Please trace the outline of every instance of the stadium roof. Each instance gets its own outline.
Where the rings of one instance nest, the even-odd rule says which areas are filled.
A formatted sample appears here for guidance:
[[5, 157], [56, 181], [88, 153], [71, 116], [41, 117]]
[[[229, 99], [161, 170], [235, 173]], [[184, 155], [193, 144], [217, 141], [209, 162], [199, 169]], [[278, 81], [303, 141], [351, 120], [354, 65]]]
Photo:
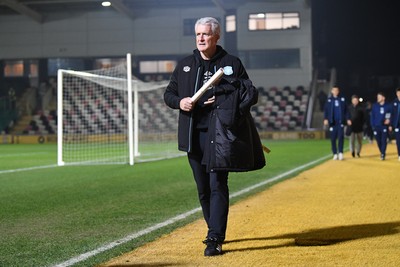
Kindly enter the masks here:
[[[59, 14], [70, 14], [83, 13], [93, 11], [97, 11], [106, 8], [102, 6], [102, 0], [0, 0], [0, 16], [20, 14], [28, 17], [35, 21], [42, 23], [49, 19], [49, 15], [53, 16]], [[141, 16], [146, 13], [146, 10], [157, 8], [163, 9], [168, 8], [192, 7], [192, 8], [208, 6], [213, 6], [224, 11], [237, 6], [246, 2], [246, 1], [240, 0], [109, 0], [111, 3], [111, 8], [113, 8], [124, 15], [134, 19]], [[263, 2], [267, 1], [272, 2], [279, 2], [279, 0], [248, 0], [247, 2]], [[280, 0], [281, 1], [294, 1], [292, 0]]]

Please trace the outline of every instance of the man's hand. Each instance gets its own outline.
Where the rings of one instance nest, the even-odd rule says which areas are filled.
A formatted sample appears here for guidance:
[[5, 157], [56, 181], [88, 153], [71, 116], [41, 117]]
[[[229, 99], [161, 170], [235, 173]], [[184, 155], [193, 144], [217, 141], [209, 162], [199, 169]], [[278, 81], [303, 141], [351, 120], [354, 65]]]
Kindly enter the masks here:
[[324, 126], [328, 126], [329, 123], [327, 119], [326, 118], [323, 122]]
[[194, 104], [190, 97], [185, 97], [187, 98], [183, 98], [180, 102], [180, 109], [184, 111], [187, 111], [188, 112], [192, 110], [194, 106]]
[[215, 99], [215, 96], [212, 96], [212, 97], [208, 99], [208, 100], [204, 102], [204, 105], [208, 105], [214, 103]]

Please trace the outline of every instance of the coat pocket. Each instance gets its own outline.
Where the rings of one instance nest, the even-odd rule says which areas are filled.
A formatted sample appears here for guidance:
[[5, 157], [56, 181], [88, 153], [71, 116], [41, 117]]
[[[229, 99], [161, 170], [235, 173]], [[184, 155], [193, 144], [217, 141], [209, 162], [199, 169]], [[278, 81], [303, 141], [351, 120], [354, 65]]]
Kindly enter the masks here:
[[239, 90], [235, 90], [226, 98], [224, 102], [220, 103], [216, 108], [215, 113], [222, 125], [227, 128], [232, 128], [233, 126], [237, 125], [238, 115], [239, 110], [238, 109], [238, 104]]

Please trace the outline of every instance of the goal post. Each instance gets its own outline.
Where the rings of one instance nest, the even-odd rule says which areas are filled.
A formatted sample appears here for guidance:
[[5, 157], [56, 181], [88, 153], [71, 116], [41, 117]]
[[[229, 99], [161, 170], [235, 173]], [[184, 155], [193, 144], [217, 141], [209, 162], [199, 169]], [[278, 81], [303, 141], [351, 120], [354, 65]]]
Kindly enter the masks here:
[[[134, 140], [133, 135], [134, 124], [133, 120], [132, 99], [132, 82], [128, 82], [133, 80], [132, 79], [132, 72], [131, 55], [129, 52], [126, 59], [127, 61], [127, 82], [128, 104], [128, 143], [129, 149], [128, 147], [129, 155], [129, 164], [132, 165], [134, 164], [134, 155], [136, 155], [139, 153], [134, 153], [133, 149], [136, 145], [136, 149], [138, 146], [137, 142], [134, 145], [134, 141], [138, 140]], [[136, 136], [137, 134], [138, 130], [137, 132], [136, 130]]]
[[58, 85], [57, 115], [58, 131], [58, 165], [95, 164], [132, 164], [139, 161], [148, 161], [174, 157], [182, 155], [177, 149], [177, 113], [167, 108], [163, 102], [163, 93], [167, 84], [167, 81], [153, 82], [143, 82], [132, 76], [131, 69], [131, 55], [127, 54], [126, 63], [109, 68], [90, 71], [59, 70], [57, 79]]

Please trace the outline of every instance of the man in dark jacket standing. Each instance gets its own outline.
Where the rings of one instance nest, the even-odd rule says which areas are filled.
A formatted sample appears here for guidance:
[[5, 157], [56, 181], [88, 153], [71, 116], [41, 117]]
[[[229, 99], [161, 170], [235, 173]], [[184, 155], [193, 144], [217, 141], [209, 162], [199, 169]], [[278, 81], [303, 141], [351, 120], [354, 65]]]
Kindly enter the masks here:
[[392, 102], [391, 113], [391, 118], [390, 116], [391, 123], [390, 130], [393, 131], [395, 136], [397, 149], [398, 155], [398, 159], [400, 162], [400, 88], [396, 88], [396, 97], [394, 101]]
[[385, 95], [382, 91], [377, 94], [377, 102], [372, 105], [371, 115], [370, 120], [373, 131], [380, 153], [380, 159], [385, 160], [387, 144], [389, 125], [390, 127], [391, 105], [385, 102]]
[[339, 96], [340, 91], [338, 87], [334, 86], [331, 90], [331, 96], [327, 100], [324, 110], [324, 126], [328, 126], [329, 128], [331, 143], [331, 147], [333, 155], [333, 160], [343, 160], [344, 134], [344, 125], [351, 125], [350, 116], [348, 112], [347, 105], [344, 97]]
[[351, 97], [351, 105], [349, 106], [349, 110], [351, 123], [350, 130], [351, 128], [350, 135], [350, 140], [349, 144], [352, 157], [355, 157], [355, 153], [360, 158], [361, 147], [362, 149], [363, 131], [366, 118], [365, 109], [361, 106], [359, 102], [359, 98], [356, 94]]
[[[216, 170], [207, 165], [213, 155], [210, 155], [211, 147], [214, 143], [215, 132], [209, 134], [209, 129], [216, 129], [215, 124], [212, 128], [209, 124], [215, 122], [213, 116], [217, 116], [216, 110], [220, 108], [219, 104], [236, 90], [238, 79], [248, 80], [249, 78], [244, 67], [238, 58], [228, 54], [221, 46], [217, 45], [220, 35], [220, 26], [216, 18], [206, 17], [198, 20], [195, 25], [196, 41], [196, 48], [191, 55], [185, 58], [178, 63], [172, 75], [164, 95], [164, 102], [173, 109], [179, 109], [178, 144], [178, 149], [187, 152], [189, 163], [192, 169], [204, 218], [208, 227], [208, 232], [204, 242], [207, 246], [204, 252], [204, 256], [213, 256], [222, 254], [222, 244], [225, 239], [227, 224], [229, 205], [228, 177], [229, 167]], [[224, 75], [219, 83], [206, 92], [197, 102], [193, 102], [191, 98], [199, 88], [211, 78], [221, 67], [224, 71]], [[258, 157], [253, 169], [260, 168], [266, 164], [263, 155]], [[252, 98], [247, 100], [253, 104], [257, 102], [257, 94], [253, 94]], [[228, 158], [233, 155], [223, 155]]]

